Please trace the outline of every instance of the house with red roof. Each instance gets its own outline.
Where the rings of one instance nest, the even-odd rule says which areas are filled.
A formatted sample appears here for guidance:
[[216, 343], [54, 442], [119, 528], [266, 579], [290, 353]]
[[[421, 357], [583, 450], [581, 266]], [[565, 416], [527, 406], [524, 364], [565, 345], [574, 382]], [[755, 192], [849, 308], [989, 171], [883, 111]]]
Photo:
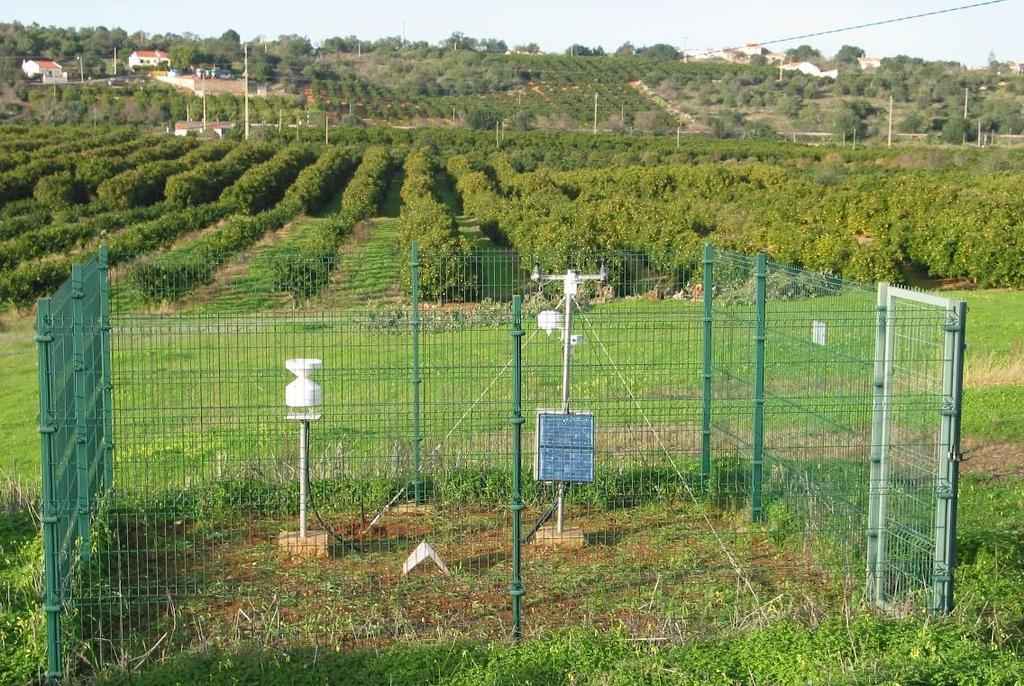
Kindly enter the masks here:
[[21, 67], [24, 74], [31, 79], [39, 78], [45, 83], [62, 83], [67, 82], [68, 73], [62, 69], [60, 64], [54, 61], [39, 59], [24, 60]]
[[171, 65], [168, 53], [158, 50], [136, 50], [129, 55], [128, 62], [129, 67], [133, 69], [142, 68], [158, 68]]

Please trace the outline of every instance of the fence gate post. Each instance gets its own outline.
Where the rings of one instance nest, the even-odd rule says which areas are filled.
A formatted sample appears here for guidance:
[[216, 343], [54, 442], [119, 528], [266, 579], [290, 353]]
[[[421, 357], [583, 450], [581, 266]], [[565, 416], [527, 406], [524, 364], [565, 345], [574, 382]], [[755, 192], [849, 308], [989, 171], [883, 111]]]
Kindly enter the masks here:
[[103, 453], [101, 474], [102, 478], [101, 491], [112, 488], [113, 484], [113, 456], [112, 393], [111, 327], [110, 316], [110, 286], [108, 278], [109, 266], [108, 247], [104, 245], [99, 248], [98, 256], [100, 275], [99, 309], [100, 317], [100, 335], [102, 374], [100, 382], [102, 386], [102, 439], [100, 447]]
[[884, 441], [887, 433], [884, 429], [885, 413], [887, 334], [887, 301], [888, 283], [879, 283], [876, 307], [876, 325], [870, 457], [869, 462], [869, 497], [866, 564], [867, 570], [866, 597], [877, 606], [881, 602], [883, 590], [879, 586], [882, 575], [879, 566], [879, 545], [882, 528], [880, 517], [880, 507], [883, 490], [886, 486], [882, 478], [882, 458], [885, 448]]
[[509, 420], [513, 427], [512, 460], [512, 490], [510, 508], [512, 512], [512, 577], [510, 591], [512, 602], [513, 638], [517, 640], [521, 639], [521, 599], [526, 594], [521, 577], [521, 515], [524, 508], [521, 490], [521, 469], [522, 427], [525, 421], [522, 415], [521, 399], [522, 381], [522, 338], [524, 334], [522, 326], [522, 297], [516, 294], [513, 298], [513, 327], [510, 333], [513, 338], [513, 365], [512, 414]]
[[412, 241], [410, 267], [411, 271], [412, 345], [412, 351], [413, 373], [412, 377], [413, 393], [413, 434], [414, 468], [413, 487], [415, 504], [420, 505], [423, 499], [421, 473], [421, 419], [420, 415], [421, 385], [419, 355], [420, 321], [419, 292], [419, 260], [418, 241]]
[[47, 660], [46, 679], [51, 682], [56, 681], [62, 673], [60, 623], [59, 613], [62, 605], [58, 567], [59, 553], [58, 508], [53, 481], [52, 448], [52, 437], [56, 430], [53, 413], [50, 407], [50, 377], [52, 373], [49, 352], [52, 339], [52, 323], [50, 317], [50, 298], [43, 298], [38, 301], [35, 340], [38, 352], [39, 401], [38, 430], [41, 440], [41, 482], [42, 486], [41, 519], [43, 531], [44, 561], [44, 588], [43, 607], [46, 619], [47, 645]]
[[709, 493], [711, 470], [711, 428], [712, 406], [712, 373], [713, 297], [713, 272], [714, 250], [709, 242], [704, 248], [703, 270], [703, 314], [702, 413], [701, 456], [701, 479], [700, 488], [702, 497], [707, 497]]
[[90, 379], [86, 370], [85, 351], [84, 278], [82, 266], [75, 263], [72, 268], [71, 283], [73, 367], [75, 418], [75, 452], [78, 505], [77, 510], [81, 560], [86, 561], [90, 559], [90, 531], [89, 514], [90, 506], [89, 441], [87, 421], [87, 400], [92, 394], [87, 387]]
[[752, 482], [751, 498], [752, 502], [752, 520], [759, 523], [762, 519], [763, 442], [764, 424], [765, 345], [766, 335], [766, 258], [765, 252], [759, 252], [756, 261], [756, 320], [755, 353], [754, 408], [752, 445], [753, 449]]
[[954, 573], [956, 558], [956, 525], [959, 463], [961, 458], [960, 443], [960, 423], [962, 396], [964, 337], [966, 321], [966, 305], [962, 300], [948, 310], [945, 331], [939, 469], [936, 485], [935, 550], [933, 573], [933, 610], [947, 613], [953, 609]]

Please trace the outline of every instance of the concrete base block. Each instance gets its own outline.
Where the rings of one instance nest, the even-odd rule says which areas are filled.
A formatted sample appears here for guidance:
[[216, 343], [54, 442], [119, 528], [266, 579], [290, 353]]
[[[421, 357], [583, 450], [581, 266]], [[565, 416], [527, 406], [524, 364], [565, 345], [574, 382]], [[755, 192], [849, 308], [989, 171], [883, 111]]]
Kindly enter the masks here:
[[328, 548], [329, 540], [328, 533], [324, 531], [307, 532], [306, 538], [301, 538], [298, 532], [284, 532], [279, 534], [278, 543], [279, 549], [290, 557], [305, 558], [327, 558], [329, 554]]
[[418, 505], [410, 501], [398, 504], [389, 509], [390, 511], [399, 514], [427, 514], [433, 511], [433, 505], [426, 503], [421, 503]]
[[534, 537], [534, 542], [539, 545], [548, 547], [581, 548], [585, 545], [585, 538], [582, 528], [575, 526], [563, 526], [563, 532], [558, 532], [555, 525], [546, 525], [538, 530]]

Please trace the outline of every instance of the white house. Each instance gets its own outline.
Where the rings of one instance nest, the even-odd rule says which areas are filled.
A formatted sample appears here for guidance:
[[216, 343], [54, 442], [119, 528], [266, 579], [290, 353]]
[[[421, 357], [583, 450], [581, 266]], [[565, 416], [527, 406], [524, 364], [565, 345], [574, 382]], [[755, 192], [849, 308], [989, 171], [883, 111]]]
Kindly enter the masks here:
[[205, 135], [211, 133], [215, 135], [219, 138], [223, 138], [225, 131], [234, 128], [234, 122], [218, 121], [211, 121], [205, 123], [201, 121], [176, 121], [174, 128], [174, 135], [182, 137], [187, 136], [191, 134], [199, 136]]
[[800, 62], [791, 62], [780, 66], [780, 71], [798, 71], [806, 75], [822, 78], [827, 78], [836, 79], [838, 75], [838, 69], [826, 70], [824, 71], [812, 63], [804, 61]]
[[170, 61], [167, 53], [159, 50], [138, 50], [131, 53], [128, 59], [128, 64], [130, 68], [134, 69], [143, 67], [148, 68], [158, 68], [162, 65], [169, 65]]
[[882, 58], [864, 56], [857, 59], [859, 65], [862, 70], [866, 70], [875, 69], [881, 66]]
[[29, 78], [41, 78], [44, 83], [61, 83], [67, 81], [68, 75], [59, 63], [47, 60], [25, 60], [22, 64], [22, 69], [25, 75]]

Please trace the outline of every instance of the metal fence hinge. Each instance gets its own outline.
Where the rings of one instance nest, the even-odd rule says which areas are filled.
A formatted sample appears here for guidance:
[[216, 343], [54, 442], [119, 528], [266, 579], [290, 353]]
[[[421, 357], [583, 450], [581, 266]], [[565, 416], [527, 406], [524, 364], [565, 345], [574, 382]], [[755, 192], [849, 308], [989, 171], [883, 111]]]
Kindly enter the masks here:
[[54, 524], [59, 521], [59, 517], [55, 515], [40, 515], [40, 521], [44, 524]]
[[947, 457], [949, 461], [953, 463], [958, 464], [966, 460], [965, 453], [957, 448], [950, 450]]
[[38, 334], [34, 336], [34, 342], [41, 343], [48, 343], [53, 341], [53, 336], [49, 334]]
[[43, 424], [38, 427], [37, 431], [41, 434], [51, 434], [56, 432], [56, 426], [53, 424]]

